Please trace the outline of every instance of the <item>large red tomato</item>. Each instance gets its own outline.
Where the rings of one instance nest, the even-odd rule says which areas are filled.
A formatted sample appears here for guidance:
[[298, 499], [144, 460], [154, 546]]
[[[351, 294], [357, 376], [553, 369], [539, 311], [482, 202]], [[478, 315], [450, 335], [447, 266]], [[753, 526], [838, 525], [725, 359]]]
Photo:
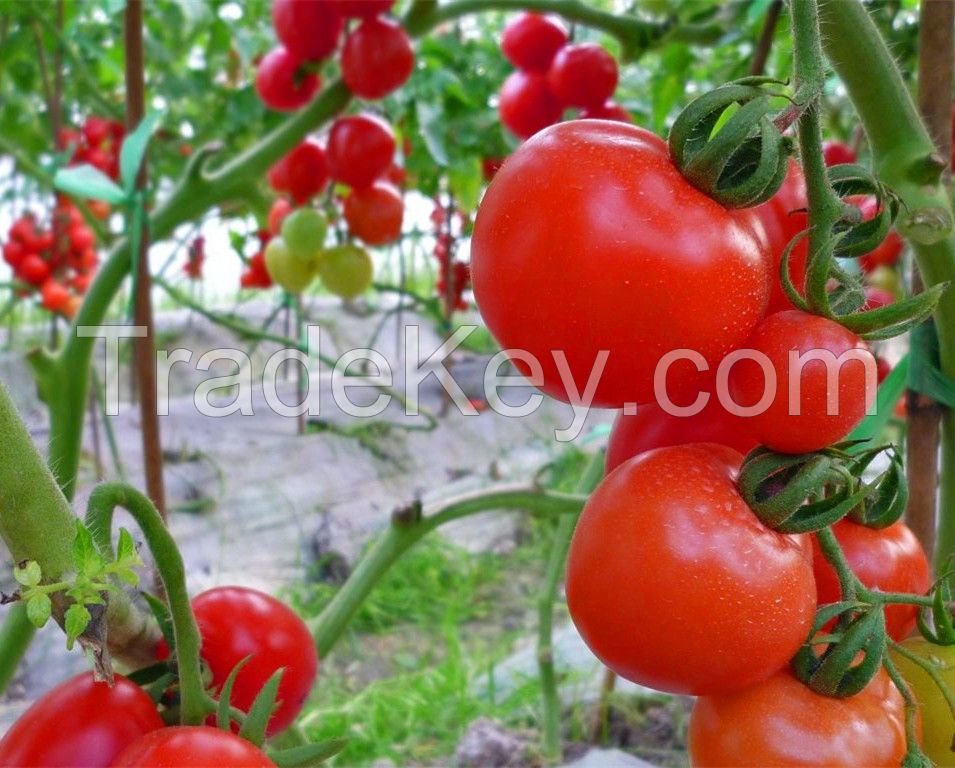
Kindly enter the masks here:
[[342, 77], [350, 90], [355, 94], [366, 99], [380, 99], [399, 88], [410, 76], [414, 67], [414, 55], [411, 40], [400, 25], [388, 19], [375, 17], [364, 21], [348, 36], [343, 49], [341, 60]]
[[819, 695], [800, 682], [788, 671], [784, 671], [759, 684], [725, 696], [706, 696], [698, 699], [692, 712], [688, 736], [691, 765], [709, 768], [754, 768], [800, 766], [839, 766], [843, 768], [899, 768], [906, 753], [904, 701], [884, 670], [880, 668], [872, 681], [857, 695], [842, 699]]
[[[648, 131], [619, 122], [580, 119], [553, 126], [522, 145], [504, 164], [489, 186], [477, 216], [472, 244], [473, 289], [484, 320], [503, 348], [530, 352], [543, 368], [541, 390], [566, 402], [571, 399], [554, 355], [565, 355], [570, 378], [582, 395], [601, 349], [610, 352], [592, 403], [598, 407], [622, 407], [625, 402], [644, 403], [654, 401], [654, 371], [663, 354], [683, 348], [700, 353], [713, 368], [725, 354], [741, 344], [764, 313], [770, 282], [768, 258], [754, 232], [752, 212], [730, 212], [688, 184], [670, 160], [665, 142]], [[700, 383], [693, 365], [682, 365], [670, 371], [669, 386], [672, 398]], [[527, 365], [516, 359], [519, 369], [527, 376]]]
[[[867, 588], [888, 592], [899, 592], [925, 594], [931, 586], [930, 566], [924, 550], [912, 531], [901, 521], [881, 530], [872, 529], [844, 518], [832, 528], [852, 569]], [[838, 602], [841, 598], [841, 590], [837, 574], [822, 554], [813, 535], [814, 565], [818, 602], [822, 604]], [[912, 604], [889, 605], [885, 610], [886, 630], [893, 639], [901, 641], [910, 635], [915, 626], [917, 609]]]
[[525, 11], [517, 16], [507, 24], [502, 35], [501, 46], [504, 55], [515, 67], [527, 71], [546, 71], [555, 55], [568, 41], [567, 31], [559, 18]]
[[368, 114], [359, 114], [341, 118], [335, 121], [330, 132], [327, 147], [327, 157], [332, 178], [356, 188], [369, 186], [374, 180], [386, 174], [392, 164], [396, 147], [395, 137], [389, 124], [376, 116]]
[[807, 537], [782, 535], [764, 526], [739, 495], [734, 481], [742, 456], [731, 449], [709, 443], [654, 449], [626, 462], [609, 474], [589, 499], [574, 533], [567, 565], [566, 594], [571, 617], [589, 647], [601, 661], [624, 678], [670, 693], [701, 695], [731, 692], [768, 678], [785, 666], [809, 633], [817, 604]]
[[[787, 246], [793, 238], [808, 227], [806, 187], [802, 170], [794, 160], [790, 160], [787, 174], [781, 187], [771, 199], [753, 209], [757, 215], [764, 228], [772, 258], [773, 273], [768, 311], [770, 313], [795, 308], [784, 291], [779, 277], [782, 257]], [[800, 294], [805, 294], [805, 272], [808, 254], [808, 240], [803, 236], [794, 247], [789, 257], [789, 268], [790, 278]]]
[[164, 729], [145, 736], [125, 750], [112, 765], [118, 768], [274, 768], [275, 764], [258, 748], [249, 742], [231, 733], [217, 728], [202, 726], [178, 726]]
[[163, 728], [164, 724], [151, 698], [138, 686], [124, 677], [116, 676], [112, 688], [106, 682], [95, 682], [92, 673], [83, 673], [64, 682], [39, 699], [17, 720], [0, 741], [0, 767], [41, 766], [48, 768], [72, 768], [79, 765], [89, 768], [109, 767], [118, 754], [145, 734]]
[[[277, 699], [280, 703], [269, 721], [267, 734], [272, 735], [285, 729], [292, 723], [306, 701], [317, 674], [318, 658], [313, 638], [303, 620], [287, 606], [268, 594], [242, 587], [217, 587], [202, 593], [193, 599], [192, 606], [202, 639], [201, 655], [212, 673], [212, 687], [221, 687], [234, 667], [245, 658], [250, 659], [237, 675], [232, 693], [232, 704], [246, 712], [265, 683], [279, 669], [285, 670], [279, 686]], [[160, 659], [168, 654], [168, 649], [160, 648]]]
[[502, 86], [499, 96], [499, 113], [502, 124], [518, 137], [525, 139], [529, 138], [544, 128], [558, 122], [562, 115], [562, 107], [547, 81], [547, 77], [541, 73], [518, 71], [508, 76]]
[[[768, 364], [768, 373], [756, 359], [744, 358], [734, 364], [729, 375], [729, 391], [738, 406], [756, 408], [758, 412], [742, 417], [758, 442], [774, 450], [786, 453], [801, 453], [819, 450], [843, 439], [863, 418], [869, 401], [876, 396], [877, 365], [869, 347], [862, 339], [832, 320], [796, 310], [788, 310], [768, 316], [755, 329], [743, 347]], [[831, 382], [827, 360], [806, 358], [801, 370], [790, 360], [797, 352], [799, 356], [819, 354], [832, 360], [843, 359], [833, 364]]]
[[680, 416], [669, 413], [658, 404], [650, 403], [639, 406], [636, 415], [625, 415], [622, 411], [616, 418], [607, 444], [606, 469], [608, 473], [627, 460], [646, 451], [657, 448], [694, 443], [714, 443], [728, 446], [744, 454], [756, 447], [757, 443], [746, 428], [741, 419], [727, 412], [712, 393], [706, 405], [699, 413], [692, 416]]

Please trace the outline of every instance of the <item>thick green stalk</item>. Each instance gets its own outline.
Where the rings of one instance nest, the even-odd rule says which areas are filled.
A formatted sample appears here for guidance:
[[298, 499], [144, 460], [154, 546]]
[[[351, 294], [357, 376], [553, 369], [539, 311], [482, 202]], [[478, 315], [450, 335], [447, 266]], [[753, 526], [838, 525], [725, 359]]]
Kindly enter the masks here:
[[346, 582], [317, 618], [312, 623], [311, 628], [320, 657], [326, 656], [369, 594], [396, 560], [423, 537], [443, 524], [467, 516], [492, 510], [517, 510], [547, 514], [568, 514], [572, 517], [579, 513], [586, 501], [585, 497], [545, 491], [532, 486], [521, 485], [501, 487], [468, 494], [443, 502], [439, 508], [425, 516], [419, 504], [395, 513], [389, 527], [360, 561]]
[[[864, 126], [872, 148], [876, 171], [883, 182], [902, 198], [902, 210], [896, 227], [912, 243], [923, 279], [927, 287], [955, 280], [955, 237], [952, 233], [952, 209], [946, 189], [940, 181], [942, 159], [935, 156], [935, 148], [886, 45], [862, 4], [853, 0], [823, 0], [820, 5], [824, 49], [828, 58], [845, 85]], [[948, 410], [943, 417], [940, 485], [939, 526], [935, 557], [936, 566], [940, 573], [955, 552], [955, 412]], [[934, 316], [940, 344], [941, 370], [955, 380], [955, 291], [949, 290], [944, 293]]]
[[[538, 625], [537, 658], [542, 697], [542, 742], [544, 760], [557, 763], [562, 757], [560, 726], [560, 701], [554, 664], [553, 641], [553, 621], [554, 607], [558, 586], [564, 574], [568, 552], [579, 515], [566, 514], [561, 517], [554, 532], [545, 573], [545, 580], [538, 603]], [[604, 452], [600, 451], [591, 458], [577, 486], [577, 493], [589, 495], [604, 477]]]

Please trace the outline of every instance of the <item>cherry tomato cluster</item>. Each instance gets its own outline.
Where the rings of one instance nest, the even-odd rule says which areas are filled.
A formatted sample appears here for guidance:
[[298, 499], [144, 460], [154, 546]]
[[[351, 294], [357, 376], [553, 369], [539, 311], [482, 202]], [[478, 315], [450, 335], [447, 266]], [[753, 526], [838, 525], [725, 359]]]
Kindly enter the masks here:
[[[841, 440], [862, 420], [870, 391], [865, 372], [873, 356], [866, 342], [835, 321], [792, 308], [779, 282], [780, 259], [788, 242], [807, 227], [805, 183], [795, 162], [775, 198], [754, 209], [728, 210], [691, 186], [675, 167], [664, 141], [646, 131], [617, 121], [570, 121], [547, 128], [523, 144], [498, 170], [477, 213], [471, 259], [474, 294], [488, 327], [522, 372], [547, 394], [576, 404], [584, 391], [596, 406], [623, 408], [610, 435], [606, 476], [586, 504], [571, 542], [565, 591], [572, 619], [596, 657], [624, 678], [666, 692], [699, 696], [690, 726], [690, 752], [693, 765], [786, 765], [799, 764], [898, 765], [907, 751], [902, 697], [883, 671], [854, 697], [835, 700], [815, 693], [791, 674], [788, 663], [810, 634], [819, 604], [840, 600], [840, 587], [810, 534], [776, 532], [757, 516], [736, 485], [744, 453], [760, 445], [788, 455], [819, 451]], [[923, 593], [930, 587], [926, 554], [902, 522], [877, 531], [845, 520], [833, 529], [862, 584], [878, 590]], [[749, 356], [734, 361], [724, 381], [735, 404], [750, 409], [768, 394], [768, 405], [737, 415], [715, 399], [719, 362], [739, 349], [761, 353], [775, 377]], [[853, 353], [830, 386], [826, 366], [818, 358], [792, 370], [789, 351]], [[671, 364], [664, 379], [670, 404], [658, 397], [653, 377], [661, 360], [674, 350], [694, 350], [697, 358]], [[916, 618], [912, 606], [895, 606], [886, 614], [891, 637], [906, 637]], [[793, 283], [804, 285], [805, 245], [800, 242], [790, 262]], [[710, 396], [703, 408], [688, 418], [666, 406], [689, 407], [698, 396]], [[788, 397], [798, 379], [801, 409], [791, 412]], [[845, 733], [864, 733], [858, 747], [846, 747]], [[827, 408], [830, 387], [841, 393], [836, 409]], [[770, 722], [787, 722], [783, 740]]]
[[198, 281], [202, 279], [205, 256], [205, 239], [201, 236], [197, 236], [190, 244], [188, 248], [186, 261], [183, 266], [183, 272], [189, 280]]
[[414, 68], [414, 54], [410, 39], [400, 25], [385, 16], [395, 2], [390, 0], [275, 0], [272, 5], [273, 26], [281, 45], [264, 56], [259, 64], [256, 85], [259, 96], [268, 107], [281, 111], [294, 111], [308, 103], [321, 86], [317, 66], [337, 50], [340, 38], [349, 20], [356, 19], [356, 25], [347, 33], [340, 57], [342, 79], [354, 94], [365, 99], [380, 99], [397, 89], [409, 78]]
[[[259, 748], [236, 735], [211, 725], [166, 727], [154, 701], [143, 689], [125, 677], [115, 676], [113, 685], [95, 681], [91, 673], [83, 673], [61, 684], [34, 703], [0, 740], [0, 766], [84, 765], [88, 768], [166, 766], [181, 768], [207, 768], [211, 765], [265, 768], [275, 765]], [[318, 659], [313, 639], [305, 623], [290, 608], [267, 594], [242, 587], [221, 587], [203, 592], [191, 604], [202, 637], [201, 656], [211, 675], [210, 689], [218, 692], [235, 666], [248, 659], [237, 675], [230, 700], [233, 706], [247, 712], [260, 690], [276, 671], [284, 669], [277, 695], [278, 704], [265, 730], [269, 737], [286, 729], [301, 711], [317, 675]], [[175, 690], [167, 692], [161, 703], [175, 707]], [[161, 644], [156, 656], [162, 661], [169, 657], [168, 646]]]
[[76, 206], [65, 197], [60, 197], [51, 214], [50, 222], [43, 226], [33, 214], [24, 215], [14, 221], [7, 234], [7, 239], [3, 246], [3, 258], [12, 269], [15, 277], [21, 283], [20, 294], [24, 297], [36, 292], [42, 306], [48, 311], [72, 318], [92, 280], [99, 263], [94, 233], [87, 225]]
[[57, 138], [60, 149], [73, 149], [69, 165], [89, 164], [114, 180], [119, 178], [119, 158], [122, 142], [125, 136], [125, 126], [121, 122], [93, 115], [86, 118], [79, 131], [70, 128], [62, 129]]
[[612, 55], [599, 45], [592, 43], [570, 44], [567, 30], [558, 18], [526, 11], [507, 23], [502, 36], [501, 47], [506, 59], [518, 69], [505, 80], [499, 95], [499, 112], [502, 123], [519, 138], [526, 139], [548, 126], [560, 121], [566, 108], [578, 108], [581, 117], [632, 122], [630, 114], [612, 99], [618, 80], [618, 66]]
[[[436, 291], [445, 304], [445, 313], [448, 317], [454, 311], [467, 309], [469, 305], [463, 294], [470, 288], [470, 268], [467, 263], [454, 257], [458, 238], [455, 235], [453, 217], [442, 203], [436, 196], [430, 219], [434, 228], [435, 242], [433, 253], [439, 265], [439, 275], [436, 284]], [[466, 229], [471, 222], [465, 213], [459, 210], [454, 212], [458, 217], [462, 231]]]

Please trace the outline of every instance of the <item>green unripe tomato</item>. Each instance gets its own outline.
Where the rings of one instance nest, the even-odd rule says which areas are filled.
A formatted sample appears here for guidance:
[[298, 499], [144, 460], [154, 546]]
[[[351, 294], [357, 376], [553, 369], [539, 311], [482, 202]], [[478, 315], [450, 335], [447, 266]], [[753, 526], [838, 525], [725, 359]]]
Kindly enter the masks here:
[[316, 274], [316, 265], [312, 262], [302, 261], [292, 256], [284, 239], [279, 236], [269, 241], [266, 247], [264, 256], [266, 268], [273, 281], [291, 293], [300, 293], [311, 283]]
[[[890, 649], [889, 653], [917, 700], [921, 717], [923, 751], [938, 767], [955, 766], [955, 752], [951, 749], [955, 733], [955, 721], [943, 695], [928, 673], [910, 660]], [[944, 646], [932, 644], [920, 636], [913, 636], [902, 642], [901, 646], [914, 655], [935, 664], [942, 680], [950, 690], [955, 690], [955, 646]]]
[[284, 219], [281, 228], [281, 236], [284, 240], [292, 257], [301, 261], [311, 263], [317, 263], [323, 248], [327, 230], [327, 220], [320, 212], [308, 207], [303, 207], [295, 210]]
[[342, 245], [326, 250], [322, 255], [319, 267], [319, 274], [326, 288], [332, 293], [346, 299], [352, 298], [364, 292], [371, 285], [373, 274], [373, 265], [371, 257], [365, 249], [352, 245]]

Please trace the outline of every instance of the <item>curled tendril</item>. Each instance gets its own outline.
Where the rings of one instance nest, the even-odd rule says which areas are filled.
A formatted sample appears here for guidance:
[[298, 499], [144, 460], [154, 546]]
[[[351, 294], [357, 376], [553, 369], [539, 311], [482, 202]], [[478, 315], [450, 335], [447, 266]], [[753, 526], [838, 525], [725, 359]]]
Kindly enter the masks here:
[[930, 610], [932, 615], [932, 625], [927, 620], [925, 614], [928, 609], [922, 608], [917, 615], [917, 624], [920, 632], [929, 642], [940, 645], [955, 645], [955, 627], [949, 606], [952, 600], [952, 592], [950, 584], [951, 571], [940, 577], [934, 584], [930, 593], [932, 597], [932, 606]]
[[[845, 452], [846, 444], [818, 452], [794, 455], [777, 453], [765, 448], [757, 448], [748, 455], [743, 463], [737, 484], [742, 497], [761, 521], [768, 527], [783, 533], [803, 533], [817, 531], [851, 514], [859, 522], [873, 528], [885, 527], [899, 518], [907, 500], [907, 486], [899, 457], [891, 447], [874, 448], [854, 456]], [[891, 466], [870, 483], [863, 482], [859, 476], [878, 454], [886, 450], [891, 452]]]
[[[886, 643], [885, 620], [882, 605], [868, 606], [858, 603], [842, 602], [822, 606], [818, 611], [809, 637], [794, 657], [791, 666], [796, 677], [818, 694], [838, 698], [845, 698], [861, 692], [872, 679], [881, 665]], [[824, 626], [834, 619], [839, 619], [833, 635], [818, 635]], [[816, 650], [824, 645], [822, 654]]]
[[678, 116], [669, 134], [668, 141], [672, 157], [686, 179], [696, 188], [727, 207], [736, 208], [749, 207], [768, 200], [779, 189], [786, 174], [790, 141], [783, 136], [770, 117], [771, 100], [781, 95], [763, 89], [763, 85], [780, 82], [769, 78], [755, 77], [734, 81], [707, 93], [694, 100]]

